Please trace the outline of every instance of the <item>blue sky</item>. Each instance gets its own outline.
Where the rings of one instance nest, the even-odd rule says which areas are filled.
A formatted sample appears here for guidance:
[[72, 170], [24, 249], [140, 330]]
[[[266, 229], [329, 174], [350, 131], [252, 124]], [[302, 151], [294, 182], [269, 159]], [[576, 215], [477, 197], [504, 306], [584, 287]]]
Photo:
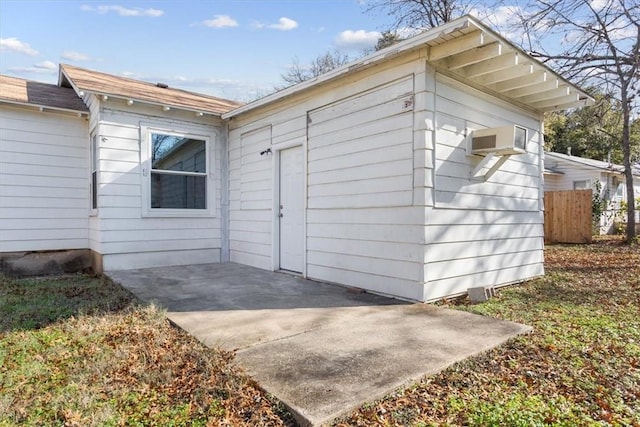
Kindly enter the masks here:
[[[362, 49], [374, 46], [380, 32], [391, 25], [392, 19], [382, 11], [366, 13], [367, 0], [114, 0], [0, 0], [0, 73], [40, 81], [56, 83], [58, 63], [67, 63], [104, 72], [151, 82], [161, 82], [184, 89], [247, 102], [271, 91], [275, 85], [283, 85], [280, 77], [289, 67], [296, 56], [301, 64], [307, 64], [317, 56], [330, 50], [338, 50], [355, 58], [361, 55]], [[513, 20], [513, 13], [524, 4], [523, 0], [512, 0], [511, 5], [489, 7], [481, 0], [475, 3], [474, 13], [494, 28], [506, 29]], [[563, 39], [571, 39], [571, 33], [551, 35], [541, 43], [551, 48], [560, 47]], [[520, 30], [513, 32], [505, 31], [505, 36], [517, 43], [522, 35]], [[602, 7], [612, 0], [590, 0], [593, 7]]]
[[204, 0], [183, 1], [161, 0], [150, 1], [0, 0], [0, 73], [35, 80], [53, 83], [57, 82], [57, 65], [64, 63], [152, 82], [162, 81], [176, 87], [234, 99], [247, 100], [281, 83], [280, 74], [286, 71], [295, 55], [302, 65], [319, 55], [333, 48], [357, 57], [363, 48], [376, 44], [377, 32], [386, 29], [392, 20], [383, 13], [366, 13], [362, 0]]

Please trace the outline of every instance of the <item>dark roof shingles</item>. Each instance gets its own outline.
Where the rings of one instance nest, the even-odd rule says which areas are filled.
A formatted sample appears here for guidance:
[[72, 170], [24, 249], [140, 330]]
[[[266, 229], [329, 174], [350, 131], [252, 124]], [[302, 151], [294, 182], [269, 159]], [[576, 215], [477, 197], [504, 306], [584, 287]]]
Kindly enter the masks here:
[[82, 112], [88, 112], [88, 108], [72, 89], [60, 87], [56, 85], [38, 82], [30, 81], [14, 77], [0, 75], [0, 100], [9, 101], [7, 102], [45, 107]]

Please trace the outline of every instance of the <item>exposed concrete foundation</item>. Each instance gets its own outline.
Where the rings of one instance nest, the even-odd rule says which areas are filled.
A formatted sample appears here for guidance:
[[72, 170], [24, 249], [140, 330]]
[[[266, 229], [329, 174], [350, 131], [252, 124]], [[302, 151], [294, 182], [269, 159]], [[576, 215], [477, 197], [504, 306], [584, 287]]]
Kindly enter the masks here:
[[468, 289], [468, 295], [471, 302], [476, 303], [484, 302], [495, 296], [495, 289], [492, 287], [476, 287]]
[[93, 267], [93, 260], [92, 251], [85, 249], [78, 249], [74, 250], [52, 251], [26, 252], [20, 252], [0, 253], [0, 273], [7, 276], [16, 277], [34, 276], [53, 275], [78, 272], [89, 269]]

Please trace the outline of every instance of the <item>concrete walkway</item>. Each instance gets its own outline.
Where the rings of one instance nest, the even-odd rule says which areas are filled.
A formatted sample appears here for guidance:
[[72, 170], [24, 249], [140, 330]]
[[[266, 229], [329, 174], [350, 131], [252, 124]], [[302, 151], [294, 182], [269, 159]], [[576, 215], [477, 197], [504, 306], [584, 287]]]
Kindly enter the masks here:
[[225, 263], [110, 272], [109, 276], [145, 301], [154, 301], [167, 309], [169, 318], [205, 344], [236, 351], [236, 359], [265, 390], [276, 396], [288, 406], [302, 425], [319, 425], [349, 412], [364, 403], [380, 398], [397, 388], [439, 371], [453, 363], [496, 346], [515, 336], [530, 331], [527, 326], [425, 304], [411, 304], [366, 293], [357, 293], [342, 287], [298, 278], [231, 263]]

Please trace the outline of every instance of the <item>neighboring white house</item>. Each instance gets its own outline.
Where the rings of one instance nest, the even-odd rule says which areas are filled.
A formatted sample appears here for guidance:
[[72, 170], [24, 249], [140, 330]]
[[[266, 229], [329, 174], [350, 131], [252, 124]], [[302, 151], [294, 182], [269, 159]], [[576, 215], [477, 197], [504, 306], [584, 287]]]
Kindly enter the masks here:
[[87, 123], [89, 110], [72, 89], [0, 75], [0, 253], [22, 251], [57, 250], [88, 248], [89, 227], [88, 202], [89, 193], [88, 180], [89, 136]]
[[[599, 187], [601, 200], [606, 202], [604, 215], [601, 217], [600, 230], [602, 234], [612, 233], [616, 216], [620, 211], [620, 202], [627, 202], [626, 183], [623, 166], [604, 161], [594, 160], [566, 154], [551, 152], [545, 152], [545, 164], [544, 187], [545, 191], [561, 191], [583, 189], [591, 189], [595, 192]], [[640, 197], [640, 171], [634, 171], [634, 198]], [[638, 216], [635, 223], [640, 223]]]
[[[465, 17], [377, 52], [316, 78], [245, 105], [73, 67], [61, 66], [59, 86], [70, 87], [84, 100], [90, 111], [85, 131], [84, 217], [78, 221], [88, 228], [85, 247], [94, 251], [96, 267], [108, 270], [180, 264], [231, 261], [266, 269], [290, 271], [308, 277], [413, 300], [429, 301], [466, 292], [469, 287], [506, 285], [543, 274], [543, 209], [542, 120], [544, 111], [578, 107], [592, 101], [586, 94], [473, 18]], [[27, 246], [15, 247], [4, 238], [4, 225], [0, 226], [1, 251], [30, 250]]]

